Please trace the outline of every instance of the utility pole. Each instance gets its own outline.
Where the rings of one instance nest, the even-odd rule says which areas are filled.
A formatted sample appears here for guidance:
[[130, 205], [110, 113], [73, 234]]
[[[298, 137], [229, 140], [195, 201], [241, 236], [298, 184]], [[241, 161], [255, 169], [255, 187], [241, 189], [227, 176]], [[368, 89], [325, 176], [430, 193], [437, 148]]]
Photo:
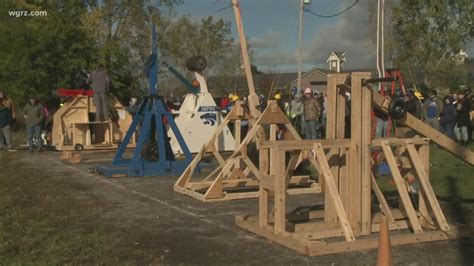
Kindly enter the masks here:
[[238, 31], [241, 51], [247, 83], [249, 90], [249, 94], [248, 99], [250, 114], [255, 118], [260, 117], [260, 110], [258, 109], [259, 105], [259, 100], [255, 90], [254, 84], [248, 52], [247, 44], [242, 21], [241, 14], [240, 5], [238, 0], [232, 0], [232, 4], [235, 15], [237, 29]]
[[299, 17], [299, 42], [298, 61], [298, 71], [297, 84], [298, 92], [301, 91], [302, 83], [301, 79], [302, 73], [302, 64], [303, 44], [303, 15], [305, 0], [300, 0]]

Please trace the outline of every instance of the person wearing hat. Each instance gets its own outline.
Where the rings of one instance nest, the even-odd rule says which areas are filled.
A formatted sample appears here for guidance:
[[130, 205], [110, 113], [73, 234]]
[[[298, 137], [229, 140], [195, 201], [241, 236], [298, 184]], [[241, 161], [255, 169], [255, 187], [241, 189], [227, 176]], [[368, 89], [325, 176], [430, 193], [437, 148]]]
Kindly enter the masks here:
[[4, 150], [5, 149], [4, 140], [5, 140], [7, 150], [11, 152], [16, 150], [13, 149], [13, 148], [10, 129], [10, 125], [12, 120], [12, 115], [11, 110], [4, 105], [4, 98], [0, 96], [0, 150]]
[[27, 137], [28, 149], [31, 153], [33, 150], [33, 137], [35, 137], [37, 141], [37, 147], [38, 151], [42, 151], [41, 130], [42, 130], [41, 126], [43, 122], [44, 118], [43, 105], [39, 102], [35, 96], [31, 95], [28, 103], [24, 107], [22, 111], [23, 117], [25, 118], [25, 122], [27, 127]]
[[435, 90], [431, 90], [428, 94], [428, 98], [425, 102], [423, 106], [424, 111], [423, 109], [424, 118], [425, 122], [435, 129], [439, 130], [439, 119], [443, 106], [442, 102], [438, 99], [437, 98], [437, 91]]
[[306, 139], [317, 139], [318, 120], [321, 112], [321, 108], [317, 100], [314, 98], [312, 89], [307, 87], [304, 91], [304, 97], [302, 101], [303, 103], [303, 116], [305, 123]]

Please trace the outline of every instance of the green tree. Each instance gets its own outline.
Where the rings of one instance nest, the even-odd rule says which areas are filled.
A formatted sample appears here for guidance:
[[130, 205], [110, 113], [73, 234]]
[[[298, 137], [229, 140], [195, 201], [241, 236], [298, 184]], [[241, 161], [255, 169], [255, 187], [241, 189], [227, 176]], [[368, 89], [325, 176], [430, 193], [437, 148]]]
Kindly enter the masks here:
[[429, 87], [436, 86], [448, 86], [463, 78], [454, 66], [453, 56], [474, 37], [474, 28], [472, 24], [474, 17], [474, 6], [471, 0], [428, 1], [420, 0], [403, 0], [393, 9], [394, 43], [395, 56], [396, 64], [416, 82], [425, 84]]
[[[53, 97], [55, 89], [70, 85], [83, 67], [92, 61], [96, 51], [88, 45], [93, 41], [77, 27], [80, 15], [86, 11], [83, 6], [72, 1], [68, 1], [64, 3], [54, 2], [49, 3], [31, 4], [20, 1], [14, 3], [5, 1], [0, 4], [0, 9], [3, 17], [0, 21], [0, 48], [0, 87], [15, 98], [27, 99], [28, 95], [35, 94], [47, 101]], [[47, 10], [47, 16], [29, 17], [21, 17], [7, 16], [9, 10]]]

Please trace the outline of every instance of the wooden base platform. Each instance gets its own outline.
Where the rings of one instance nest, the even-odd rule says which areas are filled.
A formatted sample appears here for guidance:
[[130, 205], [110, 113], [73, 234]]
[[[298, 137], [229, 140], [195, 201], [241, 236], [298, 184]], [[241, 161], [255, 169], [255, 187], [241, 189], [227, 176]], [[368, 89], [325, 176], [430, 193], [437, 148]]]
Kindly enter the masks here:
[[[265, 228], [260, 228], [258, 224], [258, 216], [237, 216], [235, 221], [239, 227], [253, 233], [309, 256], [314, 256], [352, 251], [356, 251], [374, 249], [378, 247], [378, 234], [374, 233], [368, 236], [364, 236], [352, 241], [346, 241], [343, 237], [343, 233], [341, 227], [334, 227], [332, 235], [318, 235], [314, 232], [285, 232], [276, 234], [270, 225]], [[450, 224], [450, 231], [432, 230], [426, 230], [420, 233], [415, 234], [406, 229], [398, 231], [391, 231], [390, 239], [392, 246], [444, 240], [450, 240], [458, 238], [467, 237], [473, 235], [474, 231], [472, 228], [457, 227]], [[379, 224], [372, 225], [374, 231], [378, 231]], [[323, 231], [328, 232], [327, 228]], [[401, 222], [394, 227], [399, 226]]]
[[[258, 180], [250, 178], [245, 179], [229, 179], [200, 182], [189, 182], [184, 187], [180, 186], [174, 186], [174, 190], [179, 193], [192, 197], [203, 202], [211, 202], [244, 199], [258, 198], [259, 194], [259, 189]], [[320, 193], [321, 189], [320, 184], [310, 179], [309, 176], [294, 176], [292, 179], [287, 191], [289, 195], [297, 195], [315, 193]]]

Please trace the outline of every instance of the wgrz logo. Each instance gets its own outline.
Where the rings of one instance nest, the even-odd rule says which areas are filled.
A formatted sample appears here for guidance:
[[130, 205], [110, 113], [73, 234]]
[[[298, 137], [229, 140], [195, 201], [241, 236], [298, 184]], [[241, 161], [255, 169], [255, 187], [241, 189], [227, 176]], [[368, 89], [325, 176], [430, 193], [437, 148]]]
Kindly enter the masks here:
[[214, 126], [216, 123], [217, 118], [216, 113], [206, 113], [202, 115], [201, 114], [200, 118], [204, 125], [207, 125]]

